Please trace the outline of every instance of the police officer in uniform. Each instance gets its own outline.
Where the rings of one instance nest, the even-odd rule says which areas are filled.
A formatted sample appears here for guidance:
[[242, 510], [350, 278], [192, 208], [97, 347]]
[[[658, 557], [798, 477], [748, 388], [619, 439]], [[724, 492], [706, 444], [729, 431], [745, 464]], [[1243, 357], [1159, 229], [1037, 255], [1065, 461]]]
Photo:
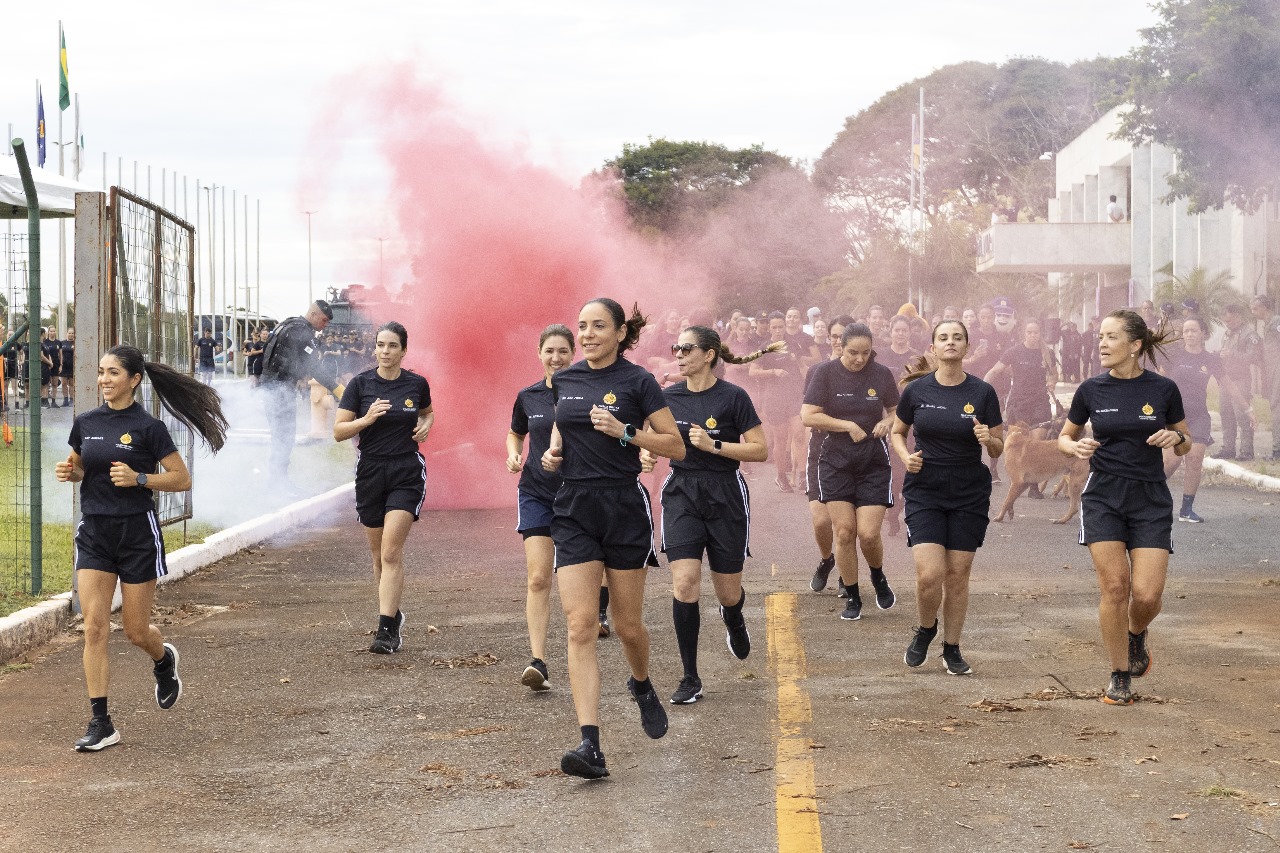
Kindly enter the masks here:
[[161, 709], [171, 708], [182, 695], [178, 651], [150, 621], [157, 579], [167, 573], [164, 545], [154, 506], [153, 491], [184, 491], [190, 488], [191, 476], [164, 423], [146, 412], [135, 400], [144, 374], [150, 379], [153, 391], [167, 410], [202, 437], [215, 454], [223, 445], [227, 426], [216, 391], [165, 365], [146, 361], [136, 347], [121, 345], [110, 348], [100, 361], [98, 383], [105, 403], [75, 418], [69, 440], [71, 453], [54, 467], [59, 482], [80, 482], [81, 519], [75, 532], [75, 567], [85, 630], [83, 662], [92, 715], [86, 734], [75, 743], [76, 751], [97, 751], [120, 742], [108, 710], [109, 663], [108, 644], [113, 594], [119, 581], [122, 599], [121, 619], [126, 637], [154, 660], [155, 700]]
[[261, 386], [265, 393], [264, 403], [271, 436], [270, 473], [282, 481], [281, 489], [292, 490], [287, 480], [289, 464], [296, 433], [299, 382], [312, 378], [340, 400], [344, 389], [339, 385], [331, 367], [322, 362], [319, 336], [333, 317], [332, 308], [324, 300], [316, 300], [303, 317], [290, 317], [276, 326], [265, 347]]
[[[1162, 451], [1170, 447], [1179, 457], [1191, 451], [1192, 443], [1178, 386], [1172, 380], [1142, 366], [1143, 358], [1153, 363], [1172, 333], [1152, 331], [1138, 313], [1125, 309], [1111, 312], [1100, 324], [1098, 351], [1103, 372], [1082, 382], [1075, 394], [1057, 445], [1065, 455], [1090, 460], [1090, 474], [1081, 497], [1080, 543], [1089, 547], [1101, 591], [1099, 614], [1102, 637], [1113, 669], [1102, 699], [1107, 704], [1127, 705], [1133, 702], [1131, 679], [1145, 675], [1153, 660], [1146, 644], [1148, 626], [1159, 613], [1172, 543], [1173, 505], [1163, 469]], [[1082, 437], [1086, 422], [1092, 426], [1093, 438]]]
[[1261, 335], [1263, 355], [1262, 395], [1267, 398], [1270, 410], [1272, 427], [1272, 459], [1280, 460], [1280, 417], [1280, 314], [1275, 313], [1275, 300], [1268, 294], [1261, 294], [1251, 299], [1251, 310], [1254, 317], [1261, 322], [1263, 327]]

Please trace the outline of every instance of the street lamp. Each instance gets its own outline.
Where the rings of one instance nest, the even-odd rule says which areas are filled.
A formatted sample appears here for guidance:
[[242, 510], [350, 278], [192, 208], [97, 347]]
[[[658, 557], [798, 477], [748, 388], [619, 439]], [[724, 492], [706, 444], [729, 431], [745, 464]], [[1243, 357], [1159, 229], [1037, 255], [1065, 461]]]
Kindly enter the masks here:
[[314, 302], [314, 298], [312, 280], [312, 241], [311, 216], [316, 211], [303, 211], [307, 217], [308, 229], [308, 294], [309, 302]]

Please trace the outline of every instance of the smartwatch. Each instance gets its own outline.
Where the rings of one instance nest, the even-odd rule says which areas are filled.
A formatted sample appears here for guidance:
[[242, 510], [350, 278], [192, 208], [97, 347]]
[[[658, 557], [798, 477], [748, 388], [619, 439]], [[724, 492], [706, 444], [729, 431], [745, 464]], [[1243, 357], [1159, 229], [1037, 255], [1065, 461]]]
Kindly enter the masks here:
[[143, 473], [138, 473], [136, 478], [136, 482], [138, 486], [142, 487], [146, 487], [148, 480], [147, 474]]
[[714, 440], [713, 445], [714, 452], [718, 454], [722, 452], [723, 444], [721, 440]]
[[1174, 446], [1179, 446], [1187, 441], [1187, 435], [1179, 430], [1173, 430], [1178, 434], [1179, 438], [1179, 442]]
[[620, 445], [626, 446], [629, 442], [635, 438], [636, 432], [635, 428], [629, 424], [624, 424], [623, 434], [619, 440]]

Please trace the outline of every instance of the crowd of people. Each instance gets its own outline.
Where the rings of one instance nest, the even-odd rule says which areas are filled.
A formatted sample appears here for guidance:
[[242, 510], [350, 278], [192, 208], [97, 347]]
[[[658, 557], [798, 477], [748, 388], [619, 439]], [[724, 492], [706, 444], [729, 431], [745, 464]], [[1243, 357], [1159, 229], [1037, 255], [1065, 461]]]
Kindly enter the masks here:
[[[74, 406], [74, 370], [75, 328], [68, 328], [65, 339], [58, 339], [55, 326], [39, 329], [40, 392], [36, 395], [42, 408], [54, 409]], [[32, 396], [29, 388], [28, 363], [30, 349], [25, 336], [5, 348], [0, 366], [3, 375], [0, 381], [0, 410], [6, 411], [30, 408]], [[8, 342], [9, 332], [0, 324], [0, 345]]]

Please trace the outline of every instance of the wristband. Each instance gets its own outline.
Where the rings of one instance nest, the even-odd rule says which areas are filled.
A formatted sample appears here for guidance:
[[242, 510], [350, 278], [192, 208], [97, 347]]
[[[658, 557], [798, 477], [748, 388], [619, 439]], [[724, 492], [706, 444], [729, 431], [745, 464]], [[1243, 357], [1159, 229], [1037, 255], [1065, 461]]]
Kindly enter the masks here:
[[635, 428], [628, 424], [624, 424], [624, 427], [622, 436], [619, 440], [620, 445], [625, 446], [635, 438], [636, 433]]

